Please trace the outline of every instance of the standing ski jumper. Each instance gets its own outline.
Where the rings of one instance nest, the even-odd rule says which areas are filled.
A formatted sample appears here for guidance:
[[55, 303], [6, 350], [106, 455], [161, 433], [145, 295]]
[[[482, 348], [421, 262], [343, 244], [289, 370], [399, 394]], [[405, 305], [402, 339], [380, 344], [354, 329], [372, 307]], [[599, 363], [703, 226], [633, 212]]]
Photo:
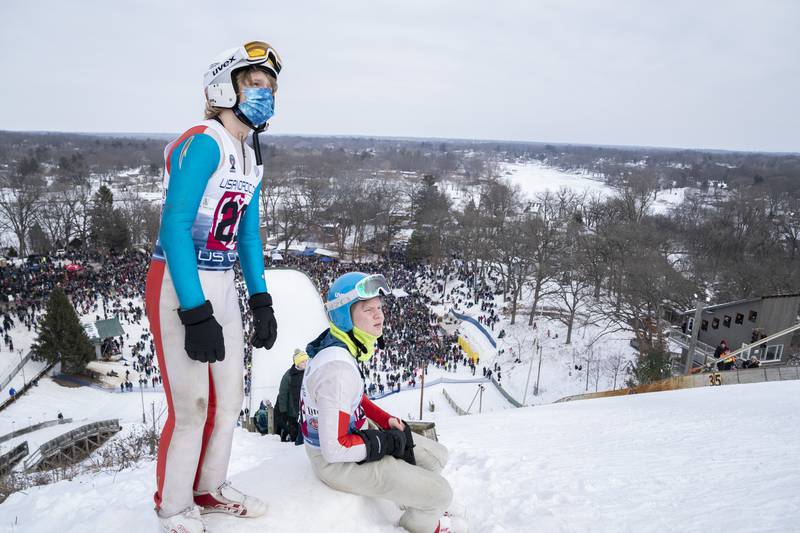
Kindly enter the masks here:
[[[226, 481], [233, 433], [243, 400], [244, 334], [233, 270], [234, 263], [239, 257], [254, 316], [253, 346], [271, 348], [277, 330], [265, 281], [261, 239], [259, 235], [259, 196], [262, 185], [262, 168], [257, 164], [255, 151], [234, 137], [218, 120], [206, 120], [192, 127], [165, 147], [164, 199], [161, 226], [146, 283], [145, 303], [167, 398], [168, 413], [158, 449], [155, 502], [160, 518], [176, 516], [196, 507], [242, 516], [255, 516], [265, 511], [263, 502], [235, 491]], [[198, 515], [188, 517], [192, 527], [201, 528]], [[180, 529], [164, 522], [164, 530]], [[235, 53], [245, 56], [244, 46]], [[209, 97], [211, 105], [222, 105]]]
[[[448, 452], [444, 446], [421, 435], [413, 435], [413, 451], [405, 444], [411, 440], [410, 429], [405, 425], [405, 432], [393, 428], [402, 423], [385, 412], [368, 399], [364, 391], [364, 380], [357, 362], [369, 360], [379, 340], [354, 326], [349, 314], [352, 302], [336, 306], [338, 302], [347, 301], [347, 294], [359, 280], [384, 276], [369, 276], [359, 273], [349, 273], [339, 278], [327, 293], [330, 327], [307, 346], [306, 352], [311, 358], [306, 368], [301, 389], [301, 428], [307, 453], [316, 476], [332, 488], [346, 492], [391, 500], [405, 508], [399, 525], [414, 533], [432, 533], [439, 530], [440, 520], [451, 503], [453, 495], [450, 485], [440, 474], [447, 461]], [[368, 419], [378, 426], [379, 430], [368, 429]], [[369, 300], [368, 289], [365, 295], [354, 299]]]

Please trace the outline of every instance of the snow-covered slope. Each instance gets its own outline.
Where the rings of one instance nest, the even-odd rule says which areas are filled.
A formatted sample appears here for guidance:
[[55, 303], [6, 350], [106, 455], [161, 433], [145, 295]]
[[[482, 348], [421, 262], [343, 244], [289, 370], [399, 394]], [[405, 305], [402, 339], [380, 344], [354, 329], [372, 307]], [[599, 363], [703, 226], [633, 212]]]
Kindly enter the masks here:
[[[800, 407], [800, 381], [686, 390], [558, 404], [461, 417], [442, 417], [436, 422], [440, 440], [451, 449], [450, 461], [444, 473], [453, 485], [457, 499], [467, 507], [473, 532], [636, 531], [798, 531], [800, 516], [800, 430], [796, 415]], [[213, 532], [393, 532], [400, 512], [389, 503], [331, 491], [314, 477], [302, 448], [237, 429], [229, 477], [238, 486], [268, 500], [271, 508], [265, 517], [249, 520], [215, 516], [208, 521]], [[60, 533], [118, 530], [155, 531], [156, 523], [152, 508], [154, 464], [146, 461], [137, 469], [87, 476], [14, 494], [0, 506], [0, 527], [5, 531]]]
[[274, 402], [282, 376], [291, 367], [294, 349], [305, 349], [305, 345], [326, 329], [328, 324], [321, 298], [317, 289], [311, 279], [302, 272], [291, 269], [267, 269], [264, 274], [273, 302], [278, 329], [276, 344], [268, 351], [264, 349], [255, 349], [253, 355], [252, 389], [253, 409], [258, 408], [258, 402], [263, 399]]
[[[443, 398], [445, 389], [460, 407], [476, 414], [478, 383], [447, 383], [425, 389], [423, 420], [435, 420], [440, 440], [452, 450], [446, 473], [460, 502], [468, 508], [473, 532], [598, 531], [792, 531], [800, 520], [800, 426], [795, 418], [800, 406], [800, 381], [718, 387], [513, 409], [490, 384], [482, 396], [482, 413], [459, 417]], [[219, 533], [239, 531], [342, 531], [363, 532], [401, 531], [394, 526], [401, 512], [389, 503], [334, 492], [320, 483], [311, 471], [302, 447], [281, 443], [273, 436], [264, 437], [237, 429], [229, 477], [239, 487], [270, 501], [270, 511], [263, 519], [241, 520], [218, 516], [208, 519], [211, 530]], [[135, 469], [88, 475], [14, 494], [0, 506], [0, 531], [83, 532], [115, 530], [154, 531], [157, 526], [151, 503], [155, 482], [153, 461], [142, 461]], [[77, 422], [119, 417], [126, 435], [142, 422], [142, 410], [164, 423], [164, 391], [148, 389], [131, 393], [114, 393], [87, 387], [63, 387], [46, 378], [39, 385], [0, 414], [0, 434], [55, 417], [59, 411]], [[302, 346], [326, 326], [317, 290], [301, 272], [283, 270], [268, 270], [267, 281], [275, 299], [279, 329], [278, 344], [270, 351], [256, 350], [253, 369], [254, 400], [274, 398], [281, 375], [289, 367], [293, 348]], [[419, 417], [419, 389], [415, 388], [377, 400], [387, 411], [402, 417]], [[465, 367], [451, 373], [431, 367], [426, 382], [444, 378], [464, 380], [474, 379]], [[27, 437], [33, 448], [57, 430], [50, 428]], [[515, 374], [504, 366], [504, 380], [516, 383]], [[1, 454], [21, 438], [0, 445]], [[436, 411], [427, 411], [432, 400]]]

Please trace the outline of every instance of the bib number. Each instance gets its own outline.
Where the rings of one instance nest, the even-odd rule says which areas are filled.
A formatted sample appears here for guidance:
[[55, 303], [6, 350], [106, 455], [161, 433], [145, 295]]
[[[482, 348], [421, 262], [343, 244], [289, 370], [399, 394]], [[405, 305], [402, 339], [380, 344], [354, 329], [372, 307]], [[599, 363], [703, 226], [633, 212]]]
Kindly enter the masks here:
[[214, 214], [210, 231], [207, 240], [206, 247], [211, 250], [235, 250], [236, 246], [239, 223], [247, 205], [245, 201], [245, 194], [237, 192], [226, 192], [220, 199]]

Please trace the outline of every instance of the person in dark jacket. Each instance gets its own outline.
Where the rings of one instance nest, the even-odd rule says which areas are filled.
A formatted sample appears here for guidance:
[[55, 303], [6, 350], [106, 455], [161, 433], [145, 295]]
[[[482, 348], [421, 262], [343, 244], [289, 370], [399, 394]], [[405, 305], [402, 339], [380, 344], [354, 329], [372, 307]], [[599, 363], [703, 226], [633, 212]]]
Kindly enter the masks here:
[[258, 409], [254, 415], [254, 424], [258, 432], [262, 435], [266, 435], [269, 429], [268, 424], [268, 414], [266, 406], [264, 402], [265, 401], [261, 401]]
[[743, 363], [742, 367], [745, 368], [757, 368], [760, 366], [760, 362], [758, 358], [757, 357], [753, 355], [747, 360]]
[[719, 359], [724, 352], [728, 351], [728, 346], [725, 340], [721, 340], [719, 344], [716, 348], [714, 354], [714, 358]]
[[280, 431], [282, 442], [288, 441], [297, 442], [299, 430], [297, 421], [299, 413], [300, 390], [308, 358], [308, 354], [296, 348], [293, 358], [293, 365], [285, 373], [280, 383], [276, 409], [279, 413], [278, 418], [281, 422], [282, 427]]

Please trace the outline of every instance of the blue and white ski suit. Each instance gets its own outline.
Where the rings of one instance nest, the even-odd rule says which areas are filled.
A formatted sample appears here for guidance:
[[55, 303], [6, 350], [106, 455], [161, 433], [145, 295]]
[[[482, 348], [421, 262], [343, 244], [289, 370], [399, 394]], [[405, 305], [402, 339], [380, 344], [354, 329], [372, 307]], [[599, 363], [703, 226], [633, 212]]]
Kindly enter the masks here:
[[[262, 185], [261, 167], [256, 166], [253, 149], [234, 139], [220, 123], [209, 119], [189, 129], [165, 148], [164, 199], [160, 232], [147, 278], [145, 302], [167, 398], [168, 412], [158, 451], [156, 507], [164, 517], [179, 513], [193, 504], [193, 491], [204, 492], [213, 491], [226, 479], [233, 432], [243, 399], [243, 329], [233, 270], [234, 262], [239, 259], [250, 295], [267, 291], [259, 227], [259, 196]], [[226, 356], [224, 361], [211, 364], [190, 360], [184, 348], [185, 329], [175, 311], [191, 309], [203, 304], [207, 299], [212, 303], [215, 317], [223, 329]]]

